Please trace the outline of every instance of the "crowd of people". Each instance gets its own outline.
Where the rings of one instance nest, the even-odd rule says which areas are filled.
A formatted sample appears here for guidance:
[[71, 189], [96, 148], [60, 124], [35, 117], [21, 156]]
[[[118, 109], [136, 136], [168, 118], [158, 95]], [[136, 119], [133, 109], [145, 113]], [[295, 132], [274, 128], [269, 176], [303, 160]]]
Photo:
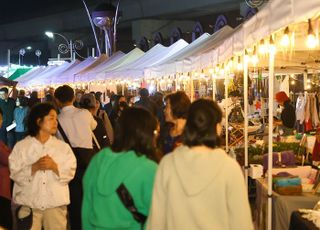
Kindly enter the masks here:
[[187, 95], [180, 91], [165, 95], [158, 92], [151, 96], [146, 88], [139, 91], [140, 99], [135, 103], [121, 95], [111, 94], [109, 103], [103, 105], [101, 92], [90, 92], [74, 91], [69, 85], [63, 85], [54, 90], [50, 89], [42, 103], [34, 92], [29, 99], [21, 91], [16, 99], [8, 98], [8, 88], [0, 88], [0, 140], [0, 174], [0, 225], [8, 229], [69, 229], [73, 230], [108, 229], [238, 229], [249, 230], [253, 228], [248, 198], [244, 179], [240, 166], [220, 148], [222, 112], [217, 103], [208, 99], [199, 99], [192, 103]]

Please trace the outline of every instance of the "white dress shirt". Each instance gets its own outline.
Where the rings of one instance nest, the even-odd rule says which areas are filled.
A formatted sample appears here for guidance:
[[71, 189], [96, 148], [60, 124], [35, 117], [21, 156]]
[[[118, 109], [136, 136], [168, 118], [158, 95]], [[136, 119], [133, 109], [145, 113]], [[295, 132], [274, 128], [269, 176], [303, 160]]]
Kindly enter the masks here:
[[[10, 178], [14, 181], [13, 199], [16, 204], [25, 205], [34, 208], [43, 210], [69, 204], [70, 203], [68, 182], [72, 180], [75, 174], [76, 166], [76, 159], [69, 145], [53, 136], [52, 135], [44, 145], [34, 137], [29, 136], [17, 143], [9, 157]], [[50, 156], [58, 166], [59, 176], [51, 170], [39, 170], [32, 176], [32, 165], [42, 157], [47, 155]]]
[[[97, 123], [91, 114], [88, 110], [76, 108], [72, 105], [62, 108], [58, 117], [59, 123], [61, 124], [62, 128], [69, 140], [72, 147], [75, 148], [84, 148], [91, 149], [93, 148], [92, 135], [92, 130], [96, 129]], [[62, 140], [64, 139], [58, 131], [57, 137]]]

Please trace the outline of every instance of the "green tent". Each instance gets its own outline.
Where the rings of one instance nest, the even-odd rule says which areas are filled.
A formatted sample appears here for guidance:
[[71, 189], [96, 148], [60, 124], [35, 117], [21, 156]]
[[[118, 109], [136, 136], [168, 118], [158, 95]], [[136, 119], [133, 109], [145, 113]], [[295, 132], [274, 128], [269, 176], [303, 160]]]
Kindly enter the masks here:
[[26, 73], [32, 69], [33, 68], [19, 68], [17, 69], [16, 69], [14, 73], [7, 79], [11, 80], [15, 80], [21, 76], [22, 75]]

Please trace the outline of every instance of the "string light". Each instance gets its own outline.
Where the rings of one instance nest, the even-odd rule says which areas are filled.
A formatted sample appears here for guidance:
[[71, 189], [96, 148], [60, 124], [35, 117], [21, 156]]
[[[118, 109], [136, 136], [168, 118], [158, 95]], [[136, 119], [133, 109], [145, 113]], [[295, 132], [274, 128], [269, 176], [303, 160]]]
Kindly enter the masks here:
[[308, 19], [308, 30], [307, 43], [307, 47], [311, 49], [315, 48], [318, 44], [318, 41], [313, 30], [311, 22], [311, 19]]
[[281, 46], [286, 47], [288, 47], [290, 44], [289, 30], [289, 26], [288, 28], [287, 26], [282, 37], [280, 41]]
[[263, 39], [260, 41], [259, 48], [259, 53], [262, 55], [266, 54], [267, 51], [265, 43]]

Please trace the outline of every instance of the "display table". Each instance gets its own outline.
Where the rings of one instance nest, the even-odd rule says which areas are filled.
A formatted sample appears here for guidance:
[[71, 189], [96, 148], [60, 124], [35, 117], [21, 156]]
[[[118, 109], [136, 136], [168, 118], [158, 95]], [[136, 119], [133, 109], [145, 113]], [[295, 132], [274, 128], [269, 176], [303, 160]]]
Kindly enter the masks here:
[[[319, 194], [304, 193], [300, 196], [284, 196], [277, 193], [273, 191], [272, 206], [272, 230], [289, 230], [290, 219], [292, 212], [302, 208], [305, 209], [312, 209], [319, 200], [320, 198]], [[262, 230], [267, 229], [267, 205], [268, 201], [267, 196], [267, 179], [256, 179], [256, 200], [255, 217], [255, 221], [256, 229]]]
[[297, 211], [294, 211], [291, 216], [290, 226], [289, 230], [318, 230], [318, 229], [314, 223], [302, 217], [301, 213]]

